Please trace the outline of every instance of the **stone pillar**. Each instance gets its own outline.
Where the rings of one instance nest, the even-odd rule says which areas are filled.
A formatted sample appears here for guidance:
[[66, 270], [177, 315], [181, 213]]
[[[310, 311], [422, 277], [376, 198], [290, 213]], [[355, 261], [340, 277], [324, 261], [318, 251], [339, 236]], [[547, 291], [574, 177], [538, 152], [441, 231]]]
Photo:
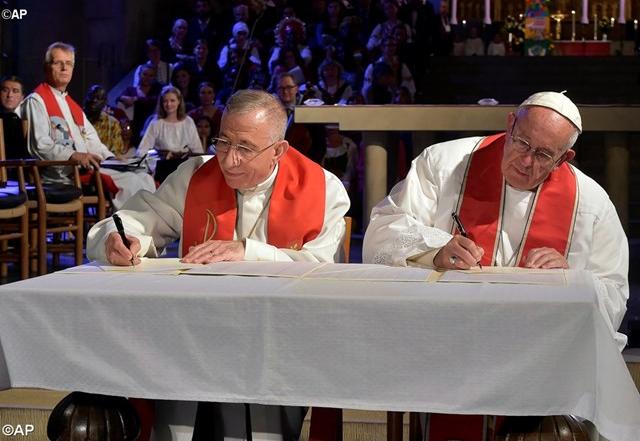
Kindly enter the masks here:
[[363, 230], [368, 224], [372, 208], [387, 195], [387, 151], [380, 141], [384, 136], [379, 136], [373, 137], [371, 133], [364, 133], [365, 149], [365, 180], [364, 199]]
[[626, 232], [628, 229], [629, 183], [629, 163], [630, 157], [626, 133], [616, 132], [609, 132], [604, 135], [606, 158], [606, 189], [611, 199], [617, 210], [620, 220]]

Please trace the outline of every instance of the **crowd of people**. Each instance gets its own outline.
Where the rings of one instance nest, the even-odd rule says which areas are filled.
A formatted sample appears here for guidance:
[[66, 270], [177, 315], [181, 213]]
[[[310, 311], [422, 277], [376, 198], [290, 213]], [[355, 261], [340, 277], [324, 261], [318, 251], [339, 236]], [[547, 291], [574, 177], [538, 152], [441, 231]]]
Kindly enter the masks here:
[[[108, 156], [106, 151], [118, 158], [155, 152], [161, 161], [150, 165], [157, 186], [189, 155], [215, 152], [212, 139], [218, 135], [222, 111], [229, 97], [237, 90], [246, 89], [266, 90], [278, 97], [288, 112], [286, 139], [305, 155], [322, 165], [328, 165], [348, 187], [351, 199], [360, 199], [363, 161], [358, 148], [360, 134], [335, 134], [333, 129], [296, 124], [292, 115], [294, 106], [307, 102], [342, 105], [353, 104], [411, 104], [420, 93], [419, 74], [427, 65], [429, 56], [459, 53], [458, 40], [450, 23], [447, 1], [440, 2], [437, 12], [430, 2], [386, 0], [367, 2], [335, 0], [315, 0], [306, 5], [299, 2], [237, 2], [226, 12], [213, 14], [211, 0], [196, 0], [190, 17], [176, 18], [167, 34], [150, 36], [145, 42], [146, 56], [135, 69], [132, 83], [120, 93], [114, 106], [107, 105], [104, 85], [92, 85], [86, 92], [83, 109], [105, 151], [100, 154], [102, 159]], [[2, 112], [7, 119], [12, 114], [25, 117], [26, 106], [17, 107], [26, 95], [22, 81], [14, 76], [3, 78]], [[470, 34], [471, 49], [465, 48], [462, 53], [485, 54], [485, 47], [472, 26]], [[22, 156], [25, 150], [19, 142], [20, 132], [9, 128], [8, 135], [14, 138], [8, 145], [21, 147], [15, 152], [8, 152], [9, 157]], [[337, 136], [351, 147], [335, 149]], [[411, 158], [412, 152], [405, 151], [401, 157]], [[399, 148], [407, 150], [411, 146], [404, 142]], [[404, 176], [392, 176], [390, 182], [395, 182]]]

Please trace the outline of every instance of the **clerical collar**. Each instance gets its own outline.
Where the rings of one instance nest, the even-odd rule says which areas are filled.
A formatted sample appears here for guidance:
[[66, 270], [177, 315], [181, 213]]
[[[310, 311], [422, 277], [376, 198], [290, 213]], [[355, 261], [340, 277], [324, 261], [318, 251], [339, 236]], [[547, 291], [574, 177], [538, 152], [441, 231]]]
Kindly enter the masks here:
[[54, 87], [49, 84], [47, 84], [52, 90], [55, 93], [60, 96], [64, 98], [65, 97], [69, 94], [68, 93], [65, 89], [65, 91], [61, 91], [58, 89]]
[[271, 174], [263, 181], [253, 188], [241, 190], [237, 190], [241, 195], [246, 196], [257, 193], [263, 192], [268, 190], [273, 184], [279, 168], [277, 163]]

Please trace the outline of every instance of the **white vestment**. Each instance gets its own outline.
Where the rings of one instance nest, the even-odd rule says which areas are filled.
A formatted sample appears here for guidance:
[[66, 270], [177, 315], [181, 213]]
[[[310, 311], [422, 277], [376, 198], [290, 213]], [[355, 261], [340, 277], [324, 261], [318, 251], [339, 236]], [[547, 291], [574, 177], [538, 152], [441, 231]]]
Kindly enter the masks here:
[[[315, 239], [307, 243], [299, 250], [281, 249], [266, 243], [268, 208], [263, 209], [269, 201], [278, 168], [262, 183], [253, 189], [236, 193], [238, 211], [234, 239], [246, 239], [245, 260], [278, 261], [305, 261], [334, 262], [338, 257], [345, 230], [343, 218], [350, 205], [348, 196], [340, 180], [331, 173], [324, 171], [326, 188], [324, 220], [321, 232]], [[122, 219], [127, 233], [138, 238], [142, 247], [140, 255], [155, 257], [167, 245], [181, 238], [185, 201], [188, 185], [193, 174], [210, 156], [201, 156], [189, 160], [180, 165], [176, 172], [172, 173], [155, 193], [141, 192], [129, 201], [118, 213]], [[108, 218], [95, 225], [88, 233], [87, 246], [88, 259], [106, 261], [104, 242], [109, 233], [116, 230], [113, 222]], [[291, 219], [291, 222], [302, 221]]]
[[[407, 266], [407, 259], [424, 261], [421, 256], [429, 256], [431, 264], [437, 251], [451, 239], [452, 223], [451, 213], [455, 212], [470, 152], [482, 138], [474, 137], [437, 144], [427, 149], [414, 160], [406, 179], [396, 185], [389, 195], [372, 210], [370, 223], [363, 241], [363, 262]], [[568, 266], [573, 269], [586, 269], [593, 274], [601, 312], [621, 350], [626, 342], [626, 336], [616, 332], [623, 318], [629, 293], [628, 280], [628, 243], [615, 209], [606, 192], [593, 180], [572, 166], [577, 178], [579, 197], [574, 230], [568, 254]], [[515, 257], [521, 244], [527, 217], [534, 193], [529, 191], [520, 191], [507, 185], [502, 231], [498, 232], [502, 239], [497, 251], [497, 262], [501, 265], [515, 265]]]
[[136, 155], [142, 157], [151, 149], [178, 152], [184, 152], [188, 150], [195, 154], [204, 153], [195, 123], [191, 117], [185, 115], [185, 119], [175, 122], [169, 122], [164, 119], [160, 118], [152, 120], [147, 128], [138, 148]]
[[[101, 142], [95, 129], [83, 112], [84, 125], [82, 130], [76, 125], [65, 97], [67, 93], [51, 88], [57, 103], [63, 115], [65, 124], [61, 121], [54, 126], [42, 98], [36, 93], [29, 95], [21, 105], [20, 110], [22, 117], [29, 120], [28, 147], [30, 154], [38, 158], [46, 160], [68, 160], [76, 152], [96, 154], [103, 159], [114, 157], [113, 153]], [[116, 208], [123, 206], [127, 199], [140, 190], [155, 191], [155, 184], [152, 177], [146, 173], [121, 172], [107, 169], [101, 169], [101, 173], [110, 175], [119, 190], [112, 200]], [[71, 183], [72, 168], [68, 167], [49, 167], [43, 173], [44, 179], [49, 182]]]

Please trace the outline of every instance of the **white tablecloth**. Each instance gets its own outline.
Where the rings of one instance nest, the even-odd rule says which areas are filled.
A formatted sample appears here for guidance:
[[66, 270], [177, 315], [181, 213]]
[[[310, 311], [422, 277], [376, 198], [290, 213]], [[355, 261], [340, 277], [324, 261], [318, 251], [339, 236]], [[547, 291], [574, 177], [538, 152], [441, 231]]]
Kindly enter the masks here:
[[601, 433], [613, 441], [640, 441], [640, 399], [622, 358], [598, 311], [591, 277], [587, 272], [569, 271], [567, 286], [301, 280], [257, 277], [176, 276], [127, 273], [54, 274], [0, 287], [0, 387], [37, 387], [159, 399], [192, 400], [337, 407], [364, 409], [515, 415], [576, 414], [593, 422]]

